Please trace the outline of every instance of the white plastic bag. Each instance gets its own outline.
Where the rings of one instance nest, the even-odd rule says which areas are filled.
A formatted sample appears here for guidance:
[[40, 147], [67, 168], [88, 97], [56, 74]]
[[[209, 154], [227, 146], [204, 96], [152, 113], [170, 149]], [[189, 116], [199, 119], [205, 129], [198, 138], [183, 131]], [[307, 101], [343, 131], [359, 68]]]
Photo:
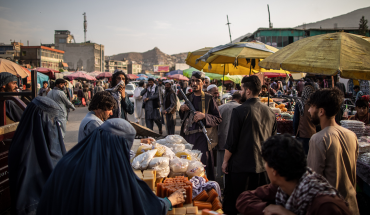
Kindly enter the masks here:
[[164, 139], [166, 139], [168, 143], [177, 144], [187, 144], [187, 142], [182, 136], [178, 135], [169, 135]]
[[165, 151], [162, 156], [164, 157], [168, 157], [171, 161], [175, 156], [175, 153], [171, 150], [173, 149], [168, 148], [167, 146], [163, 145], [164, 148], [165, 146]]
[[166, 145], [168, 143], [166, 139], [162, 139], [155, 141], [159, 144]]
[[185, 149], [187, 149], [192, 150], [192, 149], [194, 145], [192, 144], [186, 143], [188, 144], [183, 144], [185, 145]]
[[167, 157], [154, 157], [150, 162], [148, 166], [149, 168], [160, 167], [160, 168], [169, 167], [169, 158]]
[[156, 169], [156, 178], [163, 178], [168, 176], [170, 172], [170, 168], [169, 166], [165, 167], [161, 167], [158, 166], [153, 168], [155, 171]]
[[184, 159], [176, 157], [170, 161], [170, 167], [173, 172], [178, 173], [180, 172], [185, 173], [188, 167], [188, 160], [186, 159]]
[[132, 163], [132, 167], [135, 169], [139, 170], [143, 170], [147, 169], [148, 166], [150, 161], [152, 160], [157, 151], [157, 149], [153, 149], [141, 154], [134, 158], [133, 162]]
[[192, 178], [194, 176], [198, 176], [203, 177], [205, 172], [205, 168], [204, 170], [205, 165], [204, 165], [199, 161], [190, 161], [186, 173], [186, 175], [190, 178]]
[[183, 144], [176, 144], [168, 143], [170, 144], [165, 145], [172, 150], [172, 151], [176, 153], [177, 152], [186, 150], [185, 149], [185, 145]]

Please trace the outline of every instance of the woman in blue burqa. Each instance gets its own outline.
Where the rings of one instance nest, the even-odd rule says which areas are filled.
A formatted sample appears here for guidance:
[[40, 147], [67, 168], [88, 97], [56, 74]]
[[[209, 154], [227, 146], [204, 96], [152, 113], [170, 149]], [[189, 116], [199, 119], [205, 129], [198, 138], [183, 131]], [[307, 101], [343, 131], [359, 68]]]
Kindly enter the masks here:
[[148, 214], [159, 215], [165, 215], [173, 206], [184, 202], [185, 190], [178, 190], [169, 197], [163, 199], [156, 196], [145, 182], [139, 179], [133, 171], [130, 162], [130, 150], [136, 134], [135, 129], [125, 119], [115, 118], [106, 121], [99, 127], [81, 141], [62, 158], [50, 176], [43, 190], [37, 212], [38, 215], [55, 215], [106, 214], [113, 215], [117, 214], [138, 215], [144, 215]]
[[46, 182], [52, 171], [58, 162], [66, 152], [61, 131], [61, 121], [63, 118], [62, 110], [59, 105], [49, 98], [40, 96], [32, 100], [25, 110], [22, 116], [12, 141], [9, 152], [9, 177], [11, 197], [11, 214], [36, 214], [37, 205], [41, 196], [42, 190]]

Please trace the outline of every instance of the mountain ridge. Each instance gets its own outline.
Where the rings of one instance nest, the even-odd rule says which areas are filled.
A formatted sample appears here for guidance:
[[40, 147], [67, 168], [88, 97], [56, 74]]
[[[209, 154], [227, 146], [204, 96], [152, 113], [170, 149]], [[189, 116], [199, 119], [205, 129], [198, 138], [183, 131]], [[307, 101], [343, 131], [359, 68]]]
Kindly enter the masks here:
[[124, 59], [129, 61], [129, 63], [135, 62], [141, 64], [143, 70], [153, 71], [153, 66], [156, 65], [168, 65], [171, 67], [175, 65], [177, 63], [185, 63], [186, 55], [187, 57], [187, 52], [170, 55], [163, 52], [157, 47], [154, 47], [154, 48], [145, 52], [133, 52], [121, 53], [114, 55], [110, 56], [106, 56], [111, 60], [122, 60]]

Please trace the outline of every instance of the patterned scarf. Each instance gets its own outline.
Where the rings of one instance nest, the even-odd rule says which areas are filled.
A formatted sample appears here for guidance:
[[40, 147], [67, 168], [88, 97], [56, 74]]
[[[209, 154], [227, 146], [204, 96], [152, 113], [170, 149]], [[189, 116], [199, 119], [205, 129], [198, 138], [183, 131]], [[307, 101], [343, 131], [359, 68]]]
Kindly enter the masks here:
[[[297, 186], [290, 197], [285, 193], [279, 187], [276, 196], [276, 204], [282, 206], [295, 214], [299, 215], [303, 215], [307, 213], [307, 209], [311, 204], [314, 198], [318, 196], [323, 195], [337, 196], [344, 200], [337, 190], [332, 186], [329, 183], [324, 177], [318, 174], [311, 169], [307, 167], [307, 171], [303, 175], [299, 181]], [[347, 201], [346, 203], [347, 207], [348, 205]]]
[[297, 103], [300, 113], [300, 114], [302, 117], [304, 113], [304, 109], [306, 104], [310, 97], [315, 91], [314, 87], [310, 85], [308, 85], [304, 87], [302, 94], [301, 99], [298, 99]]

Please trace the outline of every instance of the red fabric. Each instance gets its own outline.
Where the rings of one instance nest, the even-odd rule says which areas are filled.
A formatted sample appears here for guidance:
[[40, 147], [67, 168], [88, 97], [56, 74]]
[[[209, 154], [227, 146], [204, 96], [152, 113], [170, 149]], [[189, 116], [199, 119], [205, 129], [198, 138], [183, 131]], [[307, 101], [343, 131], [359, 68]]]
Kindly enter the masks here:
[[189, 79], [186, 77], [180, 74], [176, 74], [168, 76], [168, 78], [182, 80], [188, 81]]
[[85, 98], [82, 98], [82, 105], [85, 106], [86, 106], [86, 103]]
[[132, 74], [127, 74], [127, 77], [130, 79], [135, 79], [139, 78], [139, 76]]

